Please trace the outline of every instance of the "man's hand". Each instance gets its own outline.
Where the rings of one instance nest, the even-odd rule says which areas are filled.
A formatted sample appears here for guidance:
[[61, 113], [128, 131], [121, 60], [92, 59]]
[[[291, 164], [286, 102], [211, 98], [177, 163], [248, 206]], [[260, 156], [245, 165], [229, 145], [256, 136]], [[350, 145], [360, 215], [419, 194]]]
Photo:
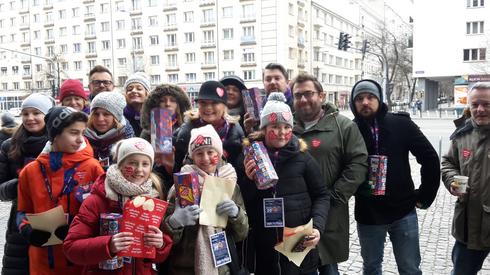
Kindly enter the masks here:
[[312, 234], [308, 236], [308, 239], [304, 242], [304, 246], [307, 247], [312, 247], [316, 246], [320, 239], [320, 233], [318, 229], [314, 228]]
[[253, 132], [256, 125], [258, 125], [258, 121], [256, 121], [247, 111], [244, 116], [244, 129], [246, 134], [249, 134]]
[[462, 193], [458, 191], [459, 187], [455, 182], [451, 182], [450, 189], [449, 188], [450, 193], [454, 196], [456, 196], [460, 199], [464, 199], [463, 198], [465, 194], [466, 193]]

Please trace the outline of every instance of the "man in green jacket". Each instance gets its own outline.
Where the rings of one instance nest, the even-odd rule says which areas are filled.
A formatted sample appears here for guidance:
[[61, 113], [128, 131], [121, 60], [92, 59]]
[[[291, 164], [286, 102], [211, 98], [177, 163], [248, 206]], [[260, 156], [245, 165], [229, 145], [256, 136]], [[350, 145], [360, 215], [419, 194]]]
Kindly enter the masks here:
[[320, 264], [319, 269], [320, 275], [333, 274], [339, 274], [337, 263], [348, 260], [349, 249], [349, 215], [348, 202], [351, 196], [356, 192], [358, 187], [365, 179], [367, 175], [367, 150], [361, 134], [357, 126], [348, 118], [339, 114], [338, 109], [332, 104], [326, 102], [326, 95], [319, 81], [313, 76], [304, 74], [297, 77], [291, 85], [294, 99], [295, 117], [295, 126], [293, 130], [295, 134], [303, 139], [309, 145], [309, 152], [316, 160], [320, 166], [322, 175], [331, 193], [330, 207], [325, 232], [321, 232], [321, 238], [318, 246], [320, 257]]

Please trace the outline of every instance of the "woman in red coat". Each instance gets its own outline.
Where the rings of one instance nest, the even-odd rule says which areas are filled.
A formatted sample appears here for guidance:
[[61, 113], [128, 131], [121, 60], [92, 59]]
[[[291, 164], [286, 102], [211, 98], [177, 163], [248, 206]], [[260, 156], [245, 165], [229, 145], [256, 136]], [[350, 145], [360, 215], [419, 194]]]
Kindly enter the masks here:
[[121, 232], [114, 235], [100, 236], [99, 231], [100, 225], [99, 221], [102, 213], [122, 213], [122, 206], [129, 200], [136, 196], [142, 195], [154, 198], [163, 198], [164, 195], [158, 180], [151, 172], [154, 159], [154, 152], [151, 146], [146, 140], [139, 138], [131, 138], [122, 141], [117, 145], [115, 159], [118, 164], [111, 165], [106, 173], [98, 178], [89, 197], [83, 202], [78, 214], [71, 225], [63, 246], [65, 254], [69, 260], [78, 265], [84, 265], [84, 274], [136, 274], [140, 275], [153, 274], [152, 264], [162, 262], [166, 259], [172, 246], [172, 239], [167, 235], [163, 234], [159, 228], [151, 225], [148, 227], [150, 232], [145, 234], [144, 239], [145, 245], [156, 247], [156, 259], [133, 258], [125, 259], [123, 267], [112, 270], [103, 270], [99, 268], [99, 262], [112, 259], [117, 253], [129, 248], [133, 241], [132, 232]]

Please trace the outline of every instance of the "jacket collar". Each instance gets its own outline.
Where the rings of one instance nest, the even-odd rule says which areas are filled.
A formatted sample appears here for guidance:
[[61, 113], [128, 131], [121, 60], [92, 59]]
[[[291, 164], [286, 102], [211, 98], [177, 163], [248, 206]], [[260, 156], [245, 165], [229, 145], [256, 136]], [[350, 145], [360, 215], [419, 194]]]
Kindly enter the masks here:
[[304, 123], [299, 120], [297, 116], [295, 116], [295, 125], [292, 131], [300, 135], [307, 132], [318, 131], [324, 132], [327, 131], [331, 131], [334, 125], [330, 123], [331, 119], [336, 117], [339, 113], [338, 108], [333, 104], [329, 102], [325, 102], [322, 106], [324, 113], [323, 117], [320, 118], [316, 125], [307, 130], [304, 129]]

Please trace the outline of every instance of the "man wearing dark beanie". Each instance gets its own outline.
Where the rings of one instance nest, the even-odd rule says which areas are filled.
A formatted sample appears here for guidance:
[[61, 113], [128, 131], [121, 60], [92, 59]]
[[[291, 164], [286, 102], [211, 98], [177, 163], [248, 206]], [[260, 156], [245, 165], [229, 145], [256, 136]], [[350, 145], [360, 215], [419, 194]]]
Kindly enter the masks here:
[[[29, 264], [30, 274], [80, 274], [80, 267], [70, 264], [63, 254], [62, 243], [67, 234], [70, 223], [76, 214], [84, 198], [88, 196], [93, 182], [104, 172], [98, 161], [93, 158], [93, 150], [83, 135], [88, 120], [87, 115], [70, 107], [52, 107], [45, 117], [46, 128], [48, 132], [49, 141], [39, 156], [25, 167], [20, 173], [18, 181], [18, 200], [17, 225], [21, 234], [29, 243]], [[44, 212], [60, 205], [68, 218], [67, 223], [56, 228], [54, 233], [32, 227], [26, 217], [26, 213], [34, 214]], [[59, 240], [59, 244], [45, 245], [53, 234]]]
[[[410, 118], [409, 113], [390, 113], [383, 99], [381, 86], [375, 81], [366, 79], [356, 83], [352, 89], [350, 106], [355, 117], [354, 121], [358, 126], [366, 145], [368, 152], [368, 177], [359, 187], [355, 195], [355, 217], [357, 224], [364, 274], [381, 274], [382, 268], [384, 246], [387, 232], [390, 236], [399, 274], [422, 274], [420, 267], [421, 259], [419, 245], [419, 233], [416, 208], [427, 209], [433, 202], [437, 193], [440, 180], [438, 155], [430, 143], [418, 127]], [[421, 185], [416, 190], [411, 175], [411, 171], [408, 157], [409, 153], [413, 154], [421, 166]]]

